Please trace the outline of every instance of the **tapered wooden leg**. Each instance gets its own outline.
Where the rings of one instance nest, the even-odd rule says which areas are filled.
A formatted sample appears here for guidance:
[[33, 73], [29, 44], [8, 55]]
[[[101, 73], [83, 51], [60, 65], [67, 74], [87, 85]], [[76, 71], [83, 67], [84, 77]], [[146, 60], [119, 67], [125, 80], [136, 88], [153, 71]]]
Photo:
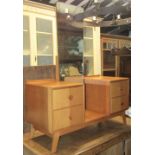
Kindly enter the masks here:
[[127, 120], [126, 119], [125, 113], [123, 114], [122, 115], [123, 123], [126, 124], [127, 124]]
[[58, 133], [54, 133], [56, 134], [53, 134], [52, 142], [51, 151], [53, 153], [55, 153], [57, 151], [58, 141], [59, 143], [60, 134]]
[[102, 127], [102, 122], [100, 122], [96, 125], [100, 128]]
[[35, 130], [32, 124], [30, 127], [30, 138], [32, 139], [33, 138], [35, 133]]

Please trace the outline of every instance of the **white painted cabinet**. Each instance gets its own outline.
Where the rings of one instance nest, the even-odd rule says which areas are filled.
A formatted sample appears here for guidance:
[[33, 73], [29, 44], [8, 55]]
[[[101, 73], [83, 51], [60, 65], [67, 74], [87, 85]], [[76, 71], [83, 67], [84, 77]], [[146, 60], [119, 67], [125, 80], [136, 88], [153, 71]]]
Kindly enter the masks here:
[[84, 30], [84, 51], [83, 55], [84, 59], [84, 71], [85, 75], [101, 75], [101, 60], [100, 43], [100, 28], [98, 27], [85, 27]]
[[57, 41], [56, 16], [56, 12], [55, 8], [51, 6], [47, 6], [43, 4], [39, 4], [34, 2], [26, 2], [24, 3], [23, 22], [23, 65], [26, 66], [32, 66], [43, 65], [56, 64], [57, 48]]

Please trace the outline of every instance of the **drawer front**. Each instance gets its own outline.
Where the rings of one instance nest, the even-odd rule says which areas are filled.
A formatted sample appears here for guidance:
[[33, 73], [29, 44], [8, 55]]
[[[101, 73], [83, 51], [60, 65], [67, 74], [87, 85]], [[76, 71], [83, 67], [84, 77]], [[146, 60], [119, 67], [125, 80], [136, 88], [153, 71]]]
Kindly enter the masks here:
[[54, 110], [63, 108], [72, 106], [73, 105], [83, 104], [83, 87], [81, 86], [79, 87], [74, 87], [62, 89], [53, 90], [53, 108]]
[[70, 97], [70, 89], [68, 88], [64, 88], [66, 89], [59, 89], [53, 90], [53, 109], [58, 109], [66, 107], [68, 107], [70, 104], [69, 95]]
[[66, 109], [59, 110], [55, 110], [53, 113], [53, 129], [54, 131], [60, 129], [65, 128], [70, 126], [70, 109], [68, 108], [64, 108]]
[[68, 127], [75, 125], [82, 124], [84, 121], [84, 106], [82, 105], [77, 105], [79, 106], [70, 107], [72, 108], [67, 108], [59, 110], [55, 110], [53, 114], [53, 129], [54, 131]]
[[128, 95], [129, 91], [129, 81], [127, 80], [124, 81], [112, 82], [110, 88], [111, 93], [111, 97], [121, 96], [124, 95]]
[[70, 101], [70, 105], [75, 105], [84, 104], [83, 101], [84, 103], [83, 94], [83, 87], [81, 86], [79, 87], [74, 87], [70, 88], [70, 96], [69, 97]]
[[128, 106], [128, 96], [121, 96], [123, 97], [118, 97], [112, 98], [111, 105], [111, 113], [115, 113], [123, 110], [127, 108]]
[[84, 105], [80, 105], [72, 107], [71, 108], [70, 114], [71, 118], [70, 116], [71, 126], [74, 125], [82, 124], [84, 121], [84, 116], [85, 118], [84, 111]]

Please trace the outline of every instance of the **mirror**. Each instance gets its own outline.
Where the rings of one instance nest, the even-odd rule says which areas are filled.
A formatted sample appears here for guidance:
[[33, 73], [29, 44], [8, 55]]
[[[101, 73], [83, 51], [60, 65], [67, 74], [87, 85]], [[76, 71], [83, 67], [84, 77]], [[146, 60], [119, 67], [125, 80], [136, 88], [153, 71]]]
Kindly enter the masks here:
[[[69, 5], [59, 2], [61, 3], [57, 3], [57, 24], [58, 30], [57, 28], [58, 34], [58, 50], [59, 62], [60, 80], [64, 80], [64, 77], [73, 76], [77, 75], [78, 76], [83, 75], [83, 54], [84, 48], [83, 33], [83, 29], [81, 28], [77, 28], [68, 24], [70, 19], [67, 18], [69, 18], [69, 14], [65, 13], [67, 11], [71, 12], [71, 10], [75, 10], [74, 6]], [[82, 9], [78, 10], [81, 11], [81, 10]]]

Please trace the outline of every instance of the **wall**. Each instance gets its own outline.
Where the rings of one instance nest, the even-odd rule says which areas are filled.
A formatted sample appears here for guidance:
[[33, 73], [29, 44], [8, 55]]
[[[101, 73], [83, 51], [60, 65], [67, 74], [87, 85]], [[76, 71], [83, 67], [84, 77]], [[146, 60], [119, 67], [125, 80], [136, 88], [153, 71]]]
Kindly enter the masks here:
[[[24, 98], [25, 94], [25, 81], [28, 80], [43, 79], [56, 79], [56, 66], [54, 65], [49, 65], [47, 66], [32, 66], [24, 67], [23, 70], [23, 114], [25, 114], [25, 96]], [[23, 120], [24, 124], [24, 128], [23, 126], [24, 133], [29, 131], [30, 127], [30, 124], [29, 124], [24, 121]]]

